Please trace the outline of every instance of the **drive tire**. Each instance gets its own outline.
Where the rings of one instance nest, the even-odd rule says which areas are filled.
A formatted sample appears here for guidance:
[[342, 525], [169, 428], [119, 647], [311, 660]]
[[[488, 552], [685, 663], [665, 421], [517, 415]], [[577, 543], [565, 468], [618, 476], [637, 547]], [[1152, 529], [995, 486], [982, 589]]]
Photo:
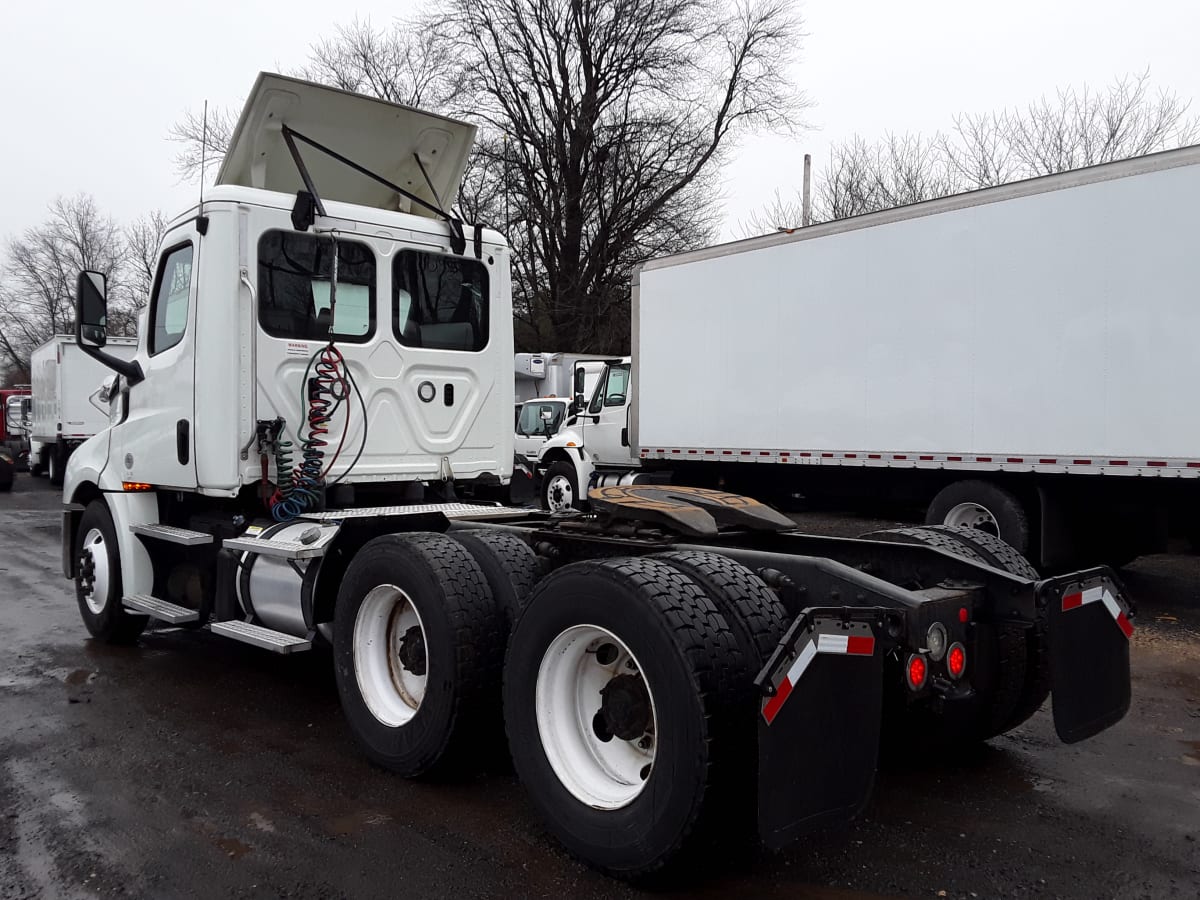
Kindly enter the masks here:
[[[885, 746], [893, 753], [944, 751], [989, 739], [1010, 729], [1028, 694], [1027, 683], [1030, 678], [1026, 629], [1018, 625], [998, 623], [991, 625], [980, 625], [969, 662], [969, 679], [976, 692], [971, 698], [945, 704], [945, 712], [935, 712], [929, 705], [907, 706], [902, 695], [901, 676], [889, 677], [889, 693], [885, 695]], [[945, 551], [972, 562], [1003, 568], [998, 562], [999, 539], [981, 532], [982, 539], [970, 534], [978, 529], [925, 526], [880, 531], [862, 535], [867, 539], [924, 545]], [[1032, 570], [1017, 554], [1016, 559]], [[1008, 552], [1001, 555], [1012, 559]]]
[[466, 548], [481, 569], [497, 605], [503, 614], [510, 630], [526, 605], [530, 595], [541, 576], [541, 563], [530, 545], [513, 534], [489, 529], [450, 531], [449, 536]]
[[134, 642], [147, 626], [148, 617], [129, 613], [123, 606], [123, 587], [119, 551], [114, 523], [106, 503], [100, 498], [89, 503], [82, 516], [74, 540], [76, 598], [84, 624], [95, 638], [111, 644], [126, 644]]
[[[441, 533], [388, 534], [369, 541], [355, 555], [343, 576], [335, 611], [334, 649], [335, 674], [342, 706], [355, 739], [374, 763], [410, 778], [470, 767], [479, 757], [479, 746], [500, 737], [498, 733], [487, 734], [489, 723], [495, 724], [506, 626], [480, 567], [462, 545]], [[419, 663], [407, 668], [403, 661], [414, 621], [419, 629]], [[420, 683], [420, 697], [414, 697], [412, 683]], [[397, 684], [407, 684], [408, 697]]]
[[[1025, 679], [1017, 705], [1001, 726], [1001, 733], [1006, 732], [1025, 722], [1041, 708], [1050, 693], [1051, 679], [1049, 644], [1044, 622], [1040, 622], [1028, 629], [1023, 629], [1026, 649]], [[999, 538], [976, 529], [947, 526], [930, 526], [928, 530], [949, 534], [968, 544], [992, 566], [1020, 577], [1035, 581], [1041, 578], [1037, 569], [1012, 547]]]
[[995, 529], [996, 535], [1023, 555], [1029, 552], [1031, 544], [1031, 528], [1023, 505], [1013, 493], [990, 482], [981, 480], [955, 481], [937, 493], [927, 509], [925, 520], [927, 525], [944, 525], [962, 527], [965, 518], [970, 518], [970, 508], [977, 508], [979, 518], [986, 518], [991, 524], [986, 527]]
[[561, 512], [571, 509], [580, 510], [584, 508], [584, 500], [581, 496], [575, 469], [570, 463], [559, 460], [551, 464], [543, 477], [540, 494], [542, 509], [551, 512]]
[[[513, 633], [504, 669], [504, 716], [515, 769], [551, 833], [575, 856], [608, 874], [625, 879], [644, 879], [706, 868], [703, 863], [725, 858], [724, 841], [753, 833], [753, 823], [738, 814], [757, 790], [749, 763], [755, 751], [756, 731], [744, 727], [737, 714], [738, 686], [751, 677], [726, 620], [694, 580], [664, 562], [647, 558], [576, 562], [559, 569], [539, 584]], [[626, 647], [646, 688], [654, 718], [654, 757], [641, 771], [641, 784], [610, 779], [615, 790], [634, 794], [617, 806], [584, 801], [568, 783], [584, 783], [559, 775], [546, 750], [586, 732], [586, 711], [560, 699], [571, 694], [570, 680], [549, 677], [567, 654], [556, 649], [575, 632], [590, 633], [601, 629]], [[573, 763], [565, 772], [605, 773], [586, 753], [556, 755]]]

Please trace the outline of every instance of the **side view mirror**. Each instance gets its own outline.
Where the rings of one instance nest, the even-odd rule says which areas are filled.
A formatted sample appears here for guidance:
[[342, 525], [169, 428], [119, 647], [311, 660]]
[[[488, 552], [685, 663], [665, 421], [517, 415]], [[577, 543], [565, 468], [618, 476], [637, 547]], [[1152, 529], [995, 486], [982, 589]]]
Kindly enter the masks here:
[[585, 393], [586, 379], [586, 370], [581, 366], [576, 368], [574, 372], [573, 392], [578, 399]]
[[106, 346], [107, 317], [106, 276], [98, 272], [85, 270], [80, 272], [77, 280], [76, 303], [76, 334], [81, 343], [97, 348]]
[[87, 270], [79, 272], [75, 302], [75, 333], [76, 343], [84, 352], [112, 370], [126, 377], [128, 385], [140, 383], [145, 377], [139, 363], [135, 360], [127, 361], [111, 355], [101, 349], [106, 345], [107, 333], [107, 310], [106, 277], [103, 273]]

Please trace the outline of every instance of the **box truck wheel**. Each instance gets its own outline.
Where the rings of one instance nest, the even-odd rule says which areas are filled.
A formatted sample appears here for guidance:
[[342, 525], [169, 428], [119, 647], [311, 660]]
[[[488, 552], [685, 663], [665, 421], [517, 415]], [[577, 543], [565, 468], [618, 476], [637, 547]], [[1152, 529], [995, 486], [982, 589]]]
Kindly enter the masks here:
[[[988, 739], [1011, 729], [1025, 699], [1036, 694], [1035, 676], [1030, 676], [1027, 629], [1017, 624], [997, 623], [977, 626], [975, 641], [968, 654], [972, 666], [967, 676], [974, 690], [972, 697], [948, 702], [936, 710], [928, 705], [907, 705], [903, 695], [900, 673], [889, 679], [891, 691], [885, 698], [885, 741], [889, 749], [904, 752], [952, 749], [961, 745]], [[879, 531], [862, 535], [866, 539], [919, 544], [937, 548], [971, 561], [1006, 568], [985, 548], [986, 538], [976, 540], [967, 528], [944, 528], [927, 526]], [[1044, 700], [1044, 694], [1026, 717]]]
[[[577, 562], [561, 568], [540, 583], [513, 632], [505, 662], [504, 714], [514, 766], [551, 832], [576, 857], [617, 877], [636, 878], [704, 860], [716, 842], [753, 833], [753, 823], [734, 814], [756, 790], [751, 768], [756, 732], [738, 715], [738, 686], [752, 677], [724, 618], [696, 582], [662, 562], [648, 558]], [[710, 857], [728, 858], [723, 849]]]
[[109, 643], [130, 643], [146, 628], [148, 617], [131, 614], [123, 608], [123, 589], [119, 550], [112, 518], [105, 502], [98, 498], [90, 503], [81, 517], [75, 540], [76, 569], [75, 582], [77, 601], [85, 626], [93, 636]]
[[61, 487], [63, 482], [65, 459], [65, 449], [61, 443], [55, 443], [48, 448], [48, 460], [47, 467], [49, 484], [55, 487]]
[[451, 531], [449, 536], [464, 546], [480, 567], [496, 602], [511, 627], [525, 606], [532, 591], [542, 573], [539, 559], [529, 544], [512, 534], [490, 529]]
[[419, 776], [434, 769], [464, 765], [487, 739], [485, 724], [496, 721], [505, 627], [480, 568], [460, 544], [439, 533], [388, 534], [367, 542], [355, 555], [342, 578], [335, 611], [334, 646], [335, 674], [342, 705], [352, 732], [372, 762], [407, 776]]
[[542, 507], [551, 513], [583, 508], [583, 499], [580, 495], [575, 468], [570, 463], [559, 460], [550, 465], [544, 477], [542, 487]]
[[999, 537], [1022, 554], [1028, 553], [1030, 545], [1030, 528], [1024, 508], [1019, 500], [1010, 492], [990, 482], [979, 480], [964, 480], [952, 483], [937, 493], [927, 509], [925, 520], [927, 525], [943, 525], [975, 528]]

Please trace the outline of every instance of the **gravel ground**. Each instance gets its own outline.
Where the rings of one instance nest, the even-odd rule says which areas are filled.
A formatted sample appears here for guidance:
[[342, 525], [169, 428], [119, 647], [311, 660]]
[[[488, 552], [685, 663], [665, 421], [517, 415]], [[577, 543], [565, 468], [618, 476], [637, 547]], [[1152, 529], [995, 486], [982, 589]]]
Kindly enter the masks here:
[[[501, 766], [459, 783], [408, 782], [370, 766], [356, 750], [341, 717], [327, 653], [280, 657], [197, 632], [151, 632], [134, 648], [112, 648], [89, 641], [59, 567], [57, 494], [23, 473], [12, 495], [0, 495], [0, 629], [6, 652], [0, 660], [0, 897], [493, 897], [626, 897], [636, 890], [599, 876], [566, 857], [543, 831], [512, 774]], [[1170, 555], [1142, 559], [1122, 574], [1141, 611], [1133, 642], [1134, 706], [1123, 722], [1088, 742], [1067, 747], [1056, 741], [1047, 708], [1020, 728], [948, 763], [884, 769], [867, 813], [851, 826], [752, 861], [685, 890], [691, 896], [733, 897], [1197, 897], [1200, 882], [1200, 556]], [[796, 515], [803, 528], [829, 534], [856, 534], [896, 522], [825, 512]]]

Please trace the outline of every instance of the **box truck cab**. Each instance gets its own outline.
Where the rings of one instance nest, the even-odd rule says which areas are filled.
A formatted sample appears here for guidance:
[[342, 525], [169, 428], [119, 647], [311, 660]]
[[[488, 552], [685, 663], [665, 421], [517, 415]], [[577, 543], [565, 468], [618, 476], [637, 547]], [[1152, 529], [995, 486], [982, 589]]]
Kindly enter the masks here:
[[589, 488], [638, 482], [638, 462], [630, 443], [630, 407], [632, 396], [632, 358], [625, 357], [606, 361], [590, 397], [584, 393], [585, 377], [576, 374], [576, 391], [570, 415], [564, 427], [542, 446], [538, 465], [542, 476], [541, 499], [543, 508], [555, 513], [583, 507]]

